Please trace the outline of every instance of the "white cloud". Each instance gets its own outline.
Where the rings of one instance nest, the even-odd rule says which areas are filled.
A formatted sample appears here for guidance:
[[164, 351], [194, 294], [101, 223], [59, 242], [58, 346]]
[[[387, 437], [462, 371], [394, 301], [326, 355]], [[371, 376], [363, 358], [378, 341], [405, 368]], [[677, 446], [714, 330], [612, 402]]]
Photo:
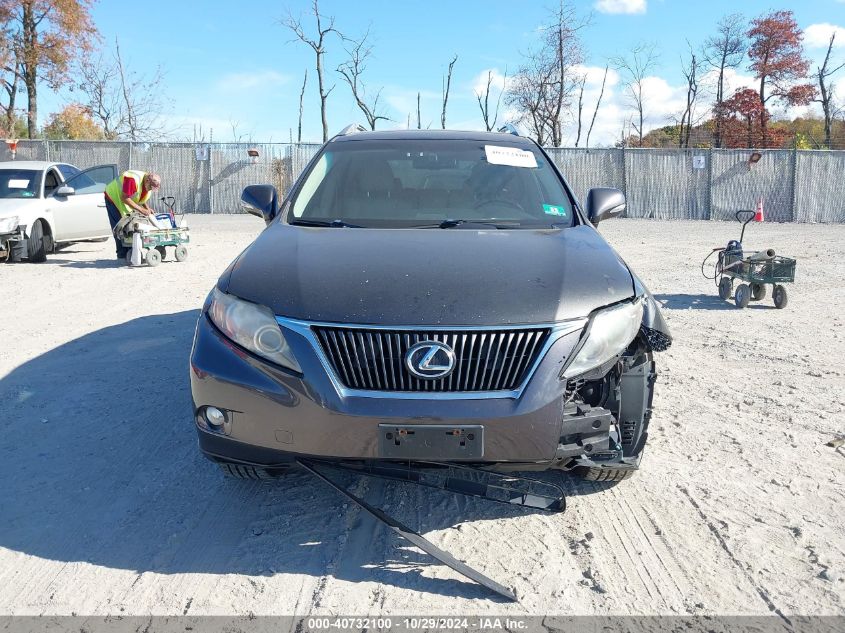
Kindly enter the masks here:
[[834, 42], [834, 47], [841, 47], [845, 46], [845, 28], [828, 23], [819, 23], [808, 26], [804, 31], [804, 41], [808, 46], [816, 48], [827, 48], [829, 44], [831, 35], [836, 33], [836, 39]]
[[506, 84], [510, 85], [512, 80], [512, 76], [505, 77], [504, 73], [500, 72], [497, 68], [483, 69], [472, 81], [472, 95], [474, 100], [476, 94], [484, 95], [487, 89], [488, 73], [491, 73], [491, 83], [490, 90], [491, 96], [498, 96], [498, 93], [504, 89]]
[[217, 87], [222, 90], [234, 92], [258, 88], [276, 86], [284, 84], [290, 80], [289, 76], [283, 74], [273, 70], [258, 70], [260, 71], [237, 73], [230, 73], [220, 78], [216, 83]]
[[[589, 66], [579, 64], [574, 67], [574, 72], [579, 75], [586, 75], [585, 95], [592, 85], [599, 90], [604, 78], [605, 68], [598, 66]], [[619, 81], [619, 76], [616, 70], [612, 68], [608, 68], [607, 72], [606, 87], [615, 86]]]
[[647, 6], [646, 0], [598, 0], [594, 6], [598, 12], [614, 14], [641, 14], [646, 12]]

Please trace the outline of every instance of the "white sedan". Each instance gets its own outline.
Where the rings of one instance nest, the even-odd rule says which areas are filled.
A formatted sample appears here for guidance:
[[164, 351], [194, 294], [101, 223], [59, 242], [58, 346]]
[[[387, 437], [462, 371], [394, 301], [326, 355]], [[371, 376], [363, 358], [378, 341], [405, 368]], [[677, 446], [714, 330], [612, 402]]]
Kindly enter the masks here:
[[103, 192], [107, 184], [117, 177], [117, 167], [113, 165], [102, 165], [83, 170], [69, 164], [37, 161], [0, 162], [0, 263], [4, 260], [19, 261], [25, 257], [32, 262], [43, 262], [49, 252], [53, 252], [58, 244], [80, 241], [107, 239], [112, 235], [106, 210]]

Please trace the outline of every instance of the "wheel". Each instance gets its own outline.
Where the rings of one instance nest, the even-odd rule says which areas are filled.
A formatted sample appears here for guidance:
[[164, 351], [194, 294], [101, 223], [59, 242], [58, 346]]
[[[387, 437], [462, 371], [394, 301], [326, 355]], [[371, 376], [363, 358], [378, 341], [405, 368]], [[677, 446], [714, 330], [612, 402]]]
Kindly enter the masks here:
[[188, 256], [188, 251], [186, 246], [182, 245], [178, 245], [175, 249], [174, 256], [175, 254], [175, 258], [178, 262], [182, 262], [186, 260]]
[[773, 296], [774, 304], [777, 309], [782, 309], [786, 307], [788, 303], [788, 295], [786, 290], [784, 286], [780, 285], [774, 285]]
[[627, 469], [609, 468], [597, 468], [580, 466], [572, 470], [575, 474], [588, 481], [595, 481], [616, 482], [625, 480], [631, 478], [637, 470], [632, 468]]
[[162, 260], [166, 259], [167, 252], [165, 246], [157, 246], [156, 249], [160, 254]]
[[767, 295], [767, 287], [763, 284], [753, 283], [755, 284], [751, 284], [751, 296], [752, 300], [757, 301], [765, 299]]
[[719, 283], [718, 289], [719, 297], [723, 300], [727, 300], [731, 296], [732, 290], [732, 279], [729, 277], [722, 277]]
[[161, 254], [157, 249], [153, 248], [147, 251], [146, 255], [145, 260], [148, 265], [152, 267], [158, 266], [161, 262]]
[[273, 468], [272, 470], [246, 465], [230, 463], [219, 463], [218, 465], [225, 476], [229, 478], [253, 480], [273, 480], [285, 474], [292, 469], [286, 468]]
[[125, 259], [126, 263], [131, 266], [132, 264], [131, 260], [132, 258], [132, 249], [130, 249], [126, 252]]
[[48, 238], [45, 237], [41, 220], [37, 220], [32, 227], [30, 233], [28, 240], [28, 258], [30, 262], [37, 263], [46, 261], [48, 247], [47, 246]]
[[735, 302], [737, 307], [741, 309], [746, 308], [749, 303], [751, 295], [751, 290], [747, 284], [744, 283], [739, 285], [736, 289], [735, 294]]

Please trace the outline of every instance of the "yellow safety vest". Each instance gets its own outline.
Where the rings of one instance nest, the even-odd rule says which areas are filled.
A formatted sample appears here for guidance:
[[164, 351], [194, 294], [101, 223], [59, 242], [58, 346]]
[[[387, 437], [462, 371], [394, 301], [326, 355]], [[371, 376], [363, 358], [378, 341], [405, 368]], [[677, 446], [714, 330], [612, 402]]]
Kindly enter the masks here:
[[123, 191], [123, 179], [127, 177], [133, 179], [136, 183], [136, 193], [130, 198], [139, 205], [145, 204], [151, 196], [152, 190], [144, 192], [142, 197], [142, 185], [146, 172], [131, 170], [127, 170], [116, 179], [106, 186], [105, 193], [118, 209], [122, 216], [128, 215], [131, 209], [126, 206], [123, 201], [124, 196]]

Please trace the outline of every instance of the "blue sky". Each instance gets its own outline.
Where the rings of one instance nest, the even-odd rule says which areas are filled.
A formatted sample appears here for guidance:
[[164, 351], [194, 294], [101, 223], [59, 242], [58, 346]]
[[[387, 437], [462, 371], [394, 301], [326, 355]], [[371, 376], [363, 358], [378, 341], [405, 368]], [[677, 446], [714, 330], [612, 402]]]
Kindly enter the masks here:
[[[291, 40], [293, 35], [278, 23], [288, 10], [307, 19], [310, 0], [190, 1], [145, 0], [140, 6], [114, 0], [102, 0], [94, 7], [94, 20], [107, 44], [118, 37], [125, 60], [136, 71], [161, 65], [165, 71], [165, 89], [161, 96], [171, 124], [182, 138], [191, 138], [195, 124], [221, 141], [250, 136], [256, 141], [287, 141], [297, 122], [298, 98], [304, 68], [309, 68], [303, 139], [320, 141], [319, 107], [311, 48]], [[336, 16], [336, 26], [353, 36], [370, 28], [375, 52], [364, 79], [369, 89], [381, 88], [386, 114], [394, 120], [379, 127], [405, 126], [409, 112], [416, 110], [416, 91], [422, 92], [422, 126], [439, 127], [441, 79], [453, 54], [457, 55], [447, 121], [450, 127], [479, 128], [481, 121], [473, 91], [489, 69], [512, 72], [519, 66], [521, 53], [536, 45], [538, 26], [544, 22], [549, 3], [532, 0], [428, 0], [420, 3], [400, 0], [320, 0], [321, 14]], [[770, 0], [579, 0], [574, 3], [581, 14], [593, 13], [591, 25], [584, 31], [588, 80], [584, 108], [592, 113], [605, 61], [639, 42], [654, 42], [662, 53], [651, 84], [650, 127], [666, 124], [680, 101], [683, 81], [679, 60], [688, 40], [696, 46], [713, 33], [720, 17], [737, 10], [752, 18], [771, 9], [793, 9], [800, 26], [814, 35], [805, 42], [808, 58], [818, 60], [824, 51], [810, 43], [820, 41], [832, 26], [845, 28], [845, 0], [774, 1]], [[330, 133], [353, 121], [363, 121], [346, 86], [333, 70], [345, 58], [341, 43], [332, 37], [327, 43], [326, 65], [329, 85], [337, 84], [329, 99]], [[619, 136], [627, 108], [619, 79], [612, 74], [593, 139], [603, 145]], [[49, 113], [74, 97], [73, 92], [54, 96], [42, 89], [41, 113]], [[737, 87], [751, 81], [746, 68], [732, 79]], [[835, 55], [845, 61], [845, 29]], [[611, 13], [607, 9], [636, 11]], [[845, 87], [845, 70], [839, 80]]]

